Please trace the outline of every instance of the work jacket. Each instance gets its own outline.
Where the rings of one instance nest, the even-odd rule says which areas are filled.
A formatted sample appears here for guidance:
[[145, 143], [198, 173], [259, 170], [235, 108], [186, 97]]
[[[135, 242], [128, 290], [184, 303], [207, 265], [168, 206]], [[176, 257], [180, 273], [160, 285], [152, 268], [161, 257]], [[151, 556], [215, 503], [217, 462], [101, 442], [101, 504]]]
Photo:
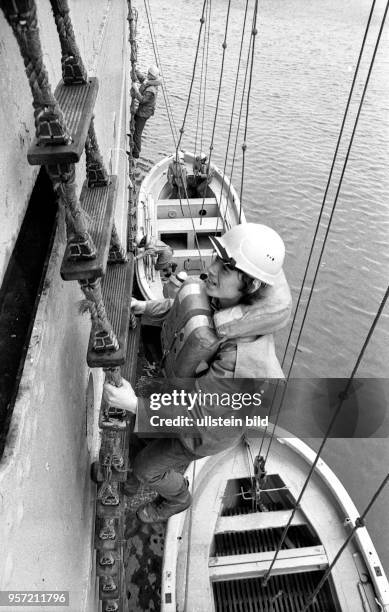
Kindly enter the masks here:
[[147, 79], [141, 72], [137, 71], [137, 76], [141, 84], [138, 91], [135, 92], [135, 97], [139, 102], [139, 106], [136, 112], [137, 116], [143, 117], [147, 119], [154, 114], [158, 92], [158, 88], [161, 84], [161, 79]]
[[[283, 378], [283, 374], [275, 353], [273, 333], [286, 326], [290, 317], [292, 304], [290, 290], [283, 274], [275, 286], [266, 288], [264, 298], [251, 305], [239, 304], [233, 307], [220, 309], [214, 304], [213, 322], [218, 341], [218, 346], [205, 372], [193, 380], [194, 391], [221, 397], [225, 394], [242, 394], [257, 387], [262, 392], [268, 388], [271, 380]], [[188, 436], [179, 437], [183, 445], [199, 456], [205, 456], [217, 453], [235, 444], [242, 437], [242, 431], [234, 427], [195, 427], [206, 416], [217, 417], [231, 414], [231, 408], [212, 402], [197, 402], [191, 411], [190, 415], [196, 425]], [[142, 322], [147, 323], [161, 324], [172, 306], [173, 299], [147, 301], [146, 307]]]

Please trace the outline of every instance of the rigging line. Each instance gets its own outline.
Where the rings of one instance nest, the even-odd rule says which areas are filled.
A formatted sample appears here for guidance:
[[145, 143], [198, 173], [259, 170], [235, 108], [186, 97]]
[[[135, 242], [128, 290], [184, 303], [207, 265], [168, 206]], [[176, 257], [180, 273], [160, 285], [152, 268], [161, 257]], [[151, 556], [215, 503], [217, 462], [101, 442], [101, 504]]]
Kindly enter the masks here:
[[160, 71], [163, 83], [163, 94], [166, 95], [166, 99], [165, 103], [168, 113], [170, 110], [170, 115], [172, 124], [174, 129], [175, 138], [173, 138], [174, 142], [174, 147], [178, 137], [177, 128], [174, 120], [174, 116], [169, 96], [168, 88], [166, 85], [166, 80], [164, 76], [161, 58], [160, 57], [158, 45], [153, 21], [152, 16], [149, 0], [147, 0], [149, 5], [150, 21], [152, 29], [155, 42], [155, 46], [157, 53], [157, 61], [160, 68]]
[[[204, 67], [206, 44], [207, 20], [207, 14], [205, 20], [204, 39], [202, 49], [201, 70], [200, 74], [199, 83], [199, 93], [197, 110], [195, 140], [194, 153], [195, 158], [197, 154], [197, 145], [199, 129], [200, 120], [201, 104], [203, 93], [203, 81]], [[208, 9], [208, 3], [207, 6]], [[200, 150], [201, 153], [201, 147]]]
[[299, 332], [288, 373], [287, 379], [291, 372], [306, 319], [308, 310], [312, 297], [314, 288], [319, 271], [326, 244], [331, 226], [339, 195], [343, 180], [355, 134], [370, 78], [375, 59], [382, 33], [389, 6], [389, 0], [388, 0], [382, 20], [369, 68], [359, 105], [352, 132], [350, 140], [343, 165], [342, 170], [330, 215], [320, 253], [306, 307], [301, 326]]
[[296, 319], [297, 314], [301, 300], [304, 287], [306, 282], [308, 271], [313, 254], [313, 252], [317, 237], [331, 181], [345, 125], [348, 114], [355, 85], [358, 74], [363, 53], [376, 1], [377, 0], [373, 0], [364, 34], [363, 40], [361, 46], [358, 59], [345, 109], [339, 134], [335, 150], [333, 157], [329, 175], [326, 186], [316, 227], [312, 241], [310, 250], [297, 302], [288, 338], [286, 344], [284, 355], [281, 364], [283, 368], [286, 357]]
[[[310, 291], [303, 318], [287, 375], [287, 381], [289, 380], [304, 326], [311, 301], [316, 281], [320, 268], [321, 263], [332, 222], [336, 207], [338, 198], [349, 157], [362, 107], [367, 89], [383, 29], [389, 6], [388, 0], [385, 10], [371, 60], [369, 68], [354, 124], [347, 152], [345, 158], [342, 170], [326, 230]], [[270, 440], [267, 455], [268, 456], [273, 439], [275, 430], [285, 397], [287, 386], [285, 384], [278, 409], [277, 415]]]
[[[220, 198], [220, 202], [222, 202], [223, 189], [224, 185], [224, 179], [226, 174], [226, 170], [229, 148], [231, 136], [234, 113], [238, 82], [239, 78], [241, 62], [243, 45], [247, 19], [248, 7], [249, 0], [246, 0], [245, 12], [244, 17], [240, 47], [239, 54], [238, 65], [235, 82], [233, 97], [233, 102], [231, 112], [227, 142], [222, 178]], [[226, 205], [226, 209], [224, 215], [224, 222], [226, 217], [228, 201], [228, 197], [227, 196]], [[216, 226], [216, 232], [218, 227], [218, 218]]]
[[[250, 444], [247, 436], [245, 432], [242, 438], [242, 443], [244, 444], [246, 452], [247, 463], [248, 469], [248, 474], [251, 484], [251, 488], [253, 491], [254, 487], [255, 467], [250, 445]], [[254, 508], [254, 504], [252, 504], [253, 510]], [[242, 492], [240, 495], [244, 496], [243, 495]]]
[[[224, 71], [225, 55], [227, 47], [227, 37], [229, 22], [230, 10], [231, 4], [231, 0], [228, 0], [228, 4], [225, 27], [224, 38], [222, 45], [223, 50], [222, 55], [222, 59], [216, 103], [210, 146], [209, 149], [209, 157], [207, 169], [207, 184], [211, 163], [212, 153], [217, 120], [220, 99], [221, 89]], [[201, 214], [202, 219], [203, 209], [204, 209], [206, 190], [204, 193], [200, 216]]]
[[201, 130], [200, 151], [204, 150], [203, 149], [204, 131], [205, 117], [206, 97], [207, 83], [208, 77], [209, 55], [209, 46], [211, 26], [211, 20], [212, 0], [209, 0], [209, 4], [207, 6], [207, 14], [208, 22], [206, 27], [207, 39], [206, 51], [205, 72], [204, 80], [203, 97], [202, 120], [201, 126]]
[[176, 148], [177, 152], [179, 149], [184, 131], [185, 124], [191, 97], [195, 75], [199, 49], [200, 42], [203, 25], [205, 21], [204, 17], [204, 13], [207, 0], [204, 0], [203, 3], [202, 14], [200, 20], [200, 26], [198, 36], [196, 51], [191, 80], [189, 92], [183, 120], [182, 126], [179, 131], [180, 133], [179, 139]]
[[361, 516], [356, 519], [354, 526], [343, 544], [326, 570], [320, 581], [304, 606], [301, 612], [306, 612], [309, 608], [331, 573], [333, 568], [348, 545], [356, 533], [357, 529], [364, 526], [364, 518], [370, 510], [381, 492], [389, 480], [389, 473], [388, 473], [369, 502]]
[[258, 0], [255, 0], [252, 34], [251, 39], [252, 37], [251, 62], [250, 70], [249, 85], [247, 95], [246, 113], [245, 124], [244, 137], [244, 141], [242, 145], [242, 169], [241, 180], [240, 201], [239, 222], [240, 224], [241, 218], [242, 208], [243, 188], [244, 182], [245, 160], [247, 145], [246, 139], [247, 135], [249, 112], [249, 108], [253, 71], [254, 61], [255, 47], [255, 43], [257, 32], [257, 26], [256, 28], [257, 20], [258, 4]]
[[[168, 89], [166, 86], [166, 80], [164, 76], [161, 58], [160, 57], [158, 45], [153, 21], [151, 11], [149, 0], [147, 0], [148, 8], [148, 13], [147, 13], [151, 39], [153, 43], [154, 54], [156, 59], [157, 64], [159, 65], [161, 77], [163, 82], [162, 92], [163, 92], [165, 104], [171, 129], [173, 137], [174, 145], [175, 145], [177, 137], [178, 137], [172, 109], [168, 93]], [[146, 0], [145, 0], [145, 7], [146, 5]]]
[[[267, 433], [269, 425], [266, 425], [264, 429], [263, 433], [261, 437], [261, 441], [259, 450], [257, 454], [257, 458], [261, 456], [262, 450]], [[273, 393], [272, 399], [270, 405], [270, 409], [268, 413], [268, 421], [270, 421], [274, 405], [274, 401], [276, 393], [277, 393], [278, 385], [279, 381], [277, 381], [276, 386]], [[265, 457], [265, 464], [266, 464], [268, 453], [268, 451]], [[276, 420], [277, 422], [277, 418], [276, 416]]]
[[324, 446], [332, 430], [334, 424], [344, 403], [348, 397], [350, 387], [352, 383], [366, 348], [369, 342], [389, 296], [389, 286], [388, 286], [379, 308], [373, 321], [357, 359], [354, 367], [344, 390], [338, 394], [339, 401], [331, 419], [322, 441], [311, 466], [306, 479], [286, 525], [285, 526], [271, 563], [262, 580], [266, 586], [268, 578], [283, 544], [288, 530], [291, 524], [295, 514], [300, 505], [301, 500], [321, 455]]
[[166, 84], [163, 73], [162, 66], [160, 59], [151, 16], [151, 11], [150, 6], [148, 0], [144, 0], [144, 4], [146, 12], [152, 45], [156, 62], [159, 66], [162, 82], [162, 90], [169, 123], [174, 145], [176, 148], [177, 129], [175, 125], [173, 115], [172, 113], [167, 91]]
[[[249, 63], [247, 60], [246, 65], [245, 74], [242, 93], [241, 102], [239, 112], [238, 122], [235, 136], [235, 140], [233, 156], [231, 166], [231, 170], [229, 176], [231, 186], [235, 164], [237, 147], [238, 140], [241, 122], [242, 116], [243, 107], [247, 81]], [[252, 43], [252, 37], [250, 37], [249, 45], [248, 50], [248, 56], [250, 56], [251, 47]], [[227, 199], [228, 199], [230, 191], [230, 185], [227, 194]], [[226, 213], [223, 220], [226, 221]]]

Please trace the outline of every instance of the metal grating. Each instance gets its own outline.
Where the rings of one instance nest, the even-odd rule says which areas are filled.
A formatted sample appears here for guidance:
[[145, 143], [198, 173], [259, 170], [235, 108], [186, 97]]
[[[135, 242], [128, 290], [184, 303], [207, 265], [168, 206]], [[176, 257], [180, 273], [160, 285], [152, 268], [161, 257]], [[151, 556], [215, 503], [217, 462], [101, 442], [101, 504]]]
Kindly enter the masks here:
[[[237, 532], [219, 533], [215, 535], [213, 556], [222, 556], [271, 551], [275, 551], [281, 538], [283, 528], [271, 528]], [[320, 544], [319, 540], [307, 525], [301, 525], [297, 526], [290, 526], [286, 537], [282, 545], [282, 549], [292, 549], [313, 546]], [[261, 513], [258, 513], [260, 519]]]
[[[298, 612], [302, 610], [305, 603], [323, 575], [322, 571], [272, 576], [266, 586], [262, 586], [260, 578], [226, 581], [213, 583], [213, 593], [216, 612]], [[316, 599], [309, 608], [310, 612], [336, 612], [338, 609], [333, 598], [330, 585], [328, 580], [319, 593]]]
[[[228, 480], [223, 498], [221, 516], [231, 516], [256, 512], [257, 510], [250, 491], [252, 486], [252, 482], [250, 478], [244, 478], [240, 479], [232, 479]], [[261, 494], [260, 500], [263, 511], [273, 511], [294, 509], [295, 501], [279, 475], [275, 474], [267, 477], [266, 485]]]

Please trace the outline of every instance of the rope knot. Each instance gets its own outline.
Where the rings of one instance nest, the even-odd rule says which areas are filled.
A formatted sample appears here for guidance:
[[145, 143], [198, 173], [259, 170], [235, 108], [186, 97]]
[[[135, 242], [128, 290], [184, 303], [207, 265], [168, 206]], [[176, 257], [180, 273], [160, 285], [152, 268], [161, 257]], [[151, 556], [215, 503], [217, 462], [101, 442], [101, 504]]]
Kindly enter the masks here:
[[356, 528], [360, 528], [365, 526], [365, 521], [361, 517], [357, 517], [355, 521], [355, 526]]
[[200, 19], [200, 23], [203, 24], [205, 23], [205, 18], [202, 16]]
[[257, 28], [253, 28], [252, 31], [252, 35], [255, 36], [256, 36], [258, 32]]
[[225, 40], [222, 44], [222, 48], [225, 50], [227, 48], [227, 44]]
[[247, 145], [245, 141], [242, 145], [242, 151], [245, 152], [247, 148]]

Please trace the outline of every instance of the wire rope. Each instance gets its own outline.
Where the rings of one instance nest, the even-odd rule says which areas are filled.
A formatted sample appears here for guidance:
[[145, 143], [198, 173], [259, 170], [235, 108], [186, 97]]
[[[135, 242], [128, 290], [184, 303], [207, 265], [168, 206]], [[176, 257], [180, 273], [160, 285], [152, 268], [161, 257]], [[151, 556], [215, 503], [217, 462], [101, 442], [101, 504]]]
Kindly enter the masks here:
[[182, 125], [179, 131], [180, 133], [179, 139], [176, 148], [176, 152], [179, 149], [181, 142], [185, 129], [185, 124], [189, 107], [195, 76], [201, 38], [202, 31], [205, 20], [204, 15], [207, 0], [204, 0], [202, 10], [202, 14], [200, 20], [200, 25], [197, 42], [196, 49], [195, 57], [192, 74], [188, 97], [186, 106]]
[[316, 455], [314, 460], [310, 468], [306, 479], [282, 534], [273, 558], [270, 565], [263, 578], [263, 583], [266, 585], [269, 576], [283, 544], [288, 530], [291, 524], [306, 489], [317, 464], [321, 456], [322, 451], [342, 407], [348, 396], [351, 385], [369, 342], [383, 310], [387, 301], [389, 294], [389, 286], [388, 286], [365, 340], [344, 390], [338, 394], [339, 402], [334, 412]]
[[351, 86], [343, 117], [339, 134], [325, 190], [317, 223], [312, 241], [308, 258], [303, 278], [289, 335], [287, 341], [285, 350], [281, 365], [283, 367], [290, 342], [297, 314], [301, 300], [304, 287], [306, 283], [307, 276], [314, 249], [328, 193], [340, 145], [354, 90], [356, 81], [359, 71], [360, 65], [364, 50], [368, 32], [370, 27], [371, 20], [375, 6], [376, 0], [373, 0], [365, 30]]
[[[315, 272], [299, 332], [286, 379], [289, 380], [290, 374], [292, 369], [306, 319], [320, 267], [332, 222], [342, 184], [349, 157], [360, 115], [375, 59], [386, 18], [389, 5], [389, 2], [387, 2], [374, 49], [360, 101], [352, 132], [343, 165], [338, 185], [327, 226]], [[278, 409], [277, 415], [269, 443], [268, 456], [274, 435], [275, 428], [277, 424], [286, 393], [287, 386], [285, 384]]]
[[357, 530], [358, 529], [364, 526], [364, 519], [374, 504], [379, 495], [386, 485], [389, 480], [389, 472], [383, 480], [369, 502], [362, 514], [356, 520], [354, 526], [343, 544], [326, 570], [320, 581], [302, 609], [301, 612], [306, 612], [314, 601], [314, 600], [327, 580], [332, 571], [332, 570], [342, 554], [354, 536]]
[[252, 82], [254, 61], [255, 49], [255, 42], [257, 33], [257, 29], [256, 25], [257, 21], [258, 5], [258, 0], [255, 0], [252, 34], [251, 39], [252, 37], [251, 59], [249, 83], [247, 96], [246, 109], [245, 125], [244, 136], [244, 140], [242, 146], [242, 169], [241, 180], [240, 199], [239, 224], [241, 220], [243, 193], [244, 178], [245, 166], [245, 160], [247, 145], [247, 134], [248, 126], [249, 110], [250, 98]]
[[154, 26], [153, 25], [149, 0], [144, 0], [144, 4], [149, 28], [150, 34], [155, 60], [159, 68], [161, 76], [162, 82], [162, 90], [170, 128], [173, 140], [174, 146], [176, 149], [177, 137], [178, 139], [176, 124], [175, 126], [174, 118], [168, 95], [168, 90], [166, 86], [166, 82], [164, 77], [161, 59], [159, 55], [157, 40], [155, 34]]
[[[235, 108], [235, 103], [237, 95], [237, 90], [239, 79], [240, 70], [242, 54], [246, 25], [248, 10], [248, 6], [249, 0], [246, 0], [245, 10], [242, 31], [239, 53], [238, 64], [234, 88], [233, 98], [233, 102], [231, 110], [231, 115], [229, 125], [228, 135], [226, 149], [222, 178], [221, 188], [220, 195], [220, 204], [222, 200], [224, 184], [224, 180], [226, 175], [226, 169], [228, 157], [230, 141], [231, 138], [233, 121]], [[228, 201], [228, 197], [227, 195], [226, 203], [226, 207], [224, 213], [224, 223], [226, 218], [227, 213]], [[218, 221], [216, 225], [216, 231], [218, 227]]]

